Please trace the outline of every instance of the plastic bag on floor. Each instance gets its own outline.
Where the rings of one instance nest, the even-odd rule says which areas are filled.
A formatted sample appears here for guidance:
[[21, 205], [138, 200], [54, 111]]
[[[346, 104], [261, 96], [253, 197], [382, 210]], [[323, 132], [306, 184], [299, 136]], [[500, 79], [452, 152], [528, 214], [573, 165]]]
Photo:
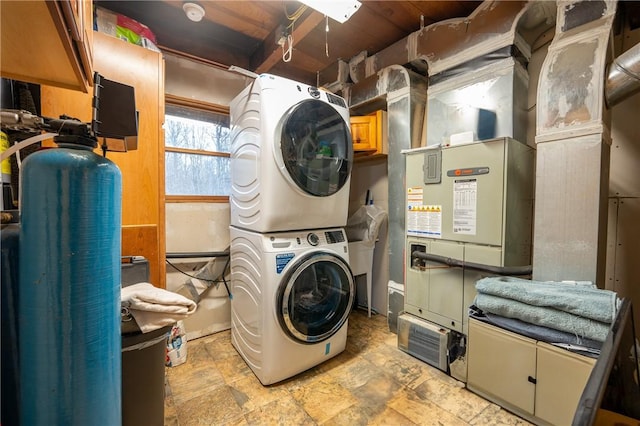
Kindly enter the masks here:
[[178, 321], [172, 328], [172, 329], [167, 340], [167, 345], [165, 365], [168, 367], [174, 367], [185, 363], [187, 359], [187, 346], [186, 331], [182, 321]]

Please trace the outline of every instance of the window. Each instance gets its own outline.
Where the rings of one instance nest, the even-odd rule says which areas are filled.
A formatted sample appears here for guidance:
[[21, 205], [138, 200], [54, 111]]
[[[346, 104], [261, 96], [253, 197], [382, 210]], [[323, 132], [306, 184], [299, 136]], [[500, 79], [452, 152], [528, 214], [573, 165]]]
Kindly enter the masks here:
[[167, 201], [227, 201], [230, 190], [230, 129], [228, 108], [220, 107], [167, 96], [165, 111], [165, 188]]

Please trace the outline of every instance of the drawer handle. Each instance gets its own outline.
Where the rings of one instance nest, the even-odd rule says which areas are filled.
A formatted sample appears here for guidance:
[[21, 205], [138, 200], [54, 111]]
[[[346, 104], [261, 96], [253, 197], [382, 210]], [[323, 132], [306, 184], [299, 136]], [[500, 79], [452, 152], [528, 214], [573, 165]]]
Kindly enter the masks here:
[[534, 384], [538, 383], [536, 382], [538, 381], [534, 378], [530, 376], [529, 375], [527, 380], [531, 383]]

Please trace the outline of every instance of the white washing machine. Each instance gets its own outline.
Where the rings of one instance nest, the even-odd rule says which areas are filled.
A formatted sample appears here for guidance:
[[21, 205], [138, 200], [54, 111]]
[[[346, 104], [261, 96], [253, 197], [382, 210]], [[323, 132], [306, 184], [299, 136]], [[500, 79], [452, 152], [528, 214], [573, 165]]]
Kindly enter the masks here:
[[269, 74], [262, 74], [232, 101], [230, 107], [231, 129], [231, 192], [230, 197], [231, 225], [263, 233], [304, 229], [316, 229], [346, 226], [353, 152], [348, 109], [345, 99], [327, 91]]
[[354, 281], [349, 265], [347, 240], [343, 228], [263, 234], [231, 227], [231, 329], [232, 343], [262, 384], [266, 385], [282, 381], [319, 364], [344, 351], [346, 345], [348, 317], [354, 299]]

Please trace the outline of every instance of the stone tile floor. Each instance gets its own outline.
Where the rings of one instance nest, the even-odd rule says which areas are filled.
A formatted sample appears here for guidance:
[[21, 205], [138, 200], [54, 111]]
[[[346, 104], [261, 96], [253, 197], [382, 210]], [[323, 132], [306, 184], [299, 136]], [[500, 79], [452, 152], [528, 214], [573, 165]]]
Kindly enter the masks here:
[[166, 369], [165, 425], [350, 425], [529, 425], [529, 423], [467, 390], [464, 385], [437, 369], [397, 349], [397, 336], [389, 331], [385, 317], [378, 315], [368, 318], [364, 312], [355, 310], [349, 318], [347, 350], [328, 361], [288, 380], [269, 386], [263, 386], [231, 345], [229, 330], [188, 342], [188, 359], [186, 364]]

